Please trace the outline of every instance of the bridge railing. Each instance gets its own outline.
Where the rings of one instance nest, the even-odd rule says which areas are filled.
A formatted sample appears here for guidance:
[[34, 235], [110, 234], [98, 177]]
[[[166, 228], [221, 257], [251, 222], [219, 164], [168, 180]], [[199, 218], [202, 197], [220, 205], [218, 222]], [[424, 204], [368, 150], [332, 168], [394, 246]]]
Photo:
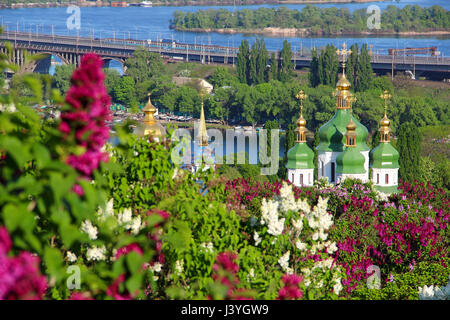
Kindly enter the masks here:
[[[232, 48], [210, 45], [209, 46], [193, 44], [163, 43], [157, 41], [149, 42], [143, 40], [121, 39], [103, 39], [57, 35], [53, 35], [11, 31], [7, 31], [0, 35], [0, 40], [6, 40], [16, 44], [21, 43], [21, 48], [28, 48], [23, 44], [28, 44], [29, 49], [36, 44], [49, 46], [49, 49], [58, 47], [74, 47], [77, 52], [83, 52], [87, 48], [95, 52], [99, 52], [103, 50], [109, 50], [111, 54], [127, 56], [136, 49], [137, 45], [142, 45], [150, 51], [154, 52], [187, 55], [191, 54], [202, 55], [211, 55], [227, 57], [237, 57], [237, 48]], [[425, 56], [371, 55], [371, 63], [400, 64], [412, 64], [439, 65], [450, 66], [450, 59], [442, 56]], [[299, 52], [293, 52], [293, 61], [310, 61], [312, 58], [310, 54], [302, 54]], [[66, 48], [61, 50], [70, 50]], [[270, 50], [269, 54], [273, 53]]]

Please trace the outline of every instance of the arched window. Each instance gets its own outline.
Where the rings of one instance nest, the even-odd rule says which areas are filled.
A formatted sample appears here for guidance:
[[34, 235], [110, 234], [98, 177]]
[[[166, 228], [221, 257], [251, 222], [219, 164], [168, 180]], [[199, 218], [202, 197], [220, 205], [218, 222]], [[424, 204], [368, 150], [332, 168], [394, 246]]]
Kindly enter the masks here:
[[389, 184], [389, 176], [387, 173], [385, 176], [385, 184]]
[[377, 184], [381, 183], [380, 182], [379, 175], [377, 172]]
[[331, 164], [331, 182], [334, 182], [335, 180], [335, 164], [333, 161]]
[[303, 174], [300, 174], [300, 185], [303, 185]]
[[292, 173], [291, 176], [291, 183], [292, 183], [296, 182], [294, 180], [294, 173]]
[[321, 160], [320, 162], [321, 170], [321, 175], [323, 178], [324, 174], [324, 164]]

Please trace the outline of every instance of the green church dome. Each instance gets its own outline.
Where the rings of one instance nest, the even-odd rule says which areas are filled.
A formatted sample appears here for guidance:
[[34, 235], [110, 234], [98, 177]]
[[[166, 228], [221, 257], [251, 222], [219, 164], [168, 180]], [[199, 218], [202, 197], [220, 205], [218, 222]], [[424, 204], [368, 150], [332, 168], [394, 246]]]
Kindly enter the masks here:
[[[351, 113], [350, 109], [337, 109], [336, 115], [326, 123], [320, 127], [319, 132], [320, 142], [316, 149], [319, 151], [343, 152], [346, 141], [345, 133], [346, 131], [346, 126], [349, 122]], [[356, 150], [361, 151], [368, 151], [371, 149], [367, 146], [366, 142], [368, 135], [368, 129], [352, 116], [353, 121], [356, 125]]]
[[337, 173], [350, 174], [362, 174], [366, 173], [364, 166], [365, 161], [365, 157], [358, 151], [356, 147], [347, 147], [345, 151], [341, 152], [336, 159], [337, 166], [336, 171]]
[[380, 142], [375, 148], [371, 150], [370, 155], [370, 166], [374, 168], [399, 168], [399, 152], [388, 142]]
[[288, 162], [285, 168], [292, 169], [314, 169], [314, 162], [313, 164], [314, 156], [314, 152], [308, 147], [306, 143], [296, 143], [295, 146], [290, 149], [287, 154]]

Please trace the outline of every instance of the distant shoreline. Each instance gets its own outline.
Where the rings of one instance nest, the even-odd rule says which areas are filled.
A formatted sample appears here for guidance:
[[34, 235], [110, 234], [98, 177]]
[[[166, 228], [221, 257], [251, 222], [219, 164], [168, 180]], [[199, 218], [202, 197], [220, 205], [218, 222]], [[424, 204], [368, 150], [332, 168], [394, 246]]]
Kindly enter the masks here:
[[[287, 0], [283, 1], [277, 0], [257, 0], [241, 1], [237, 0], [235, 1], [231, 0], [218, 2], [213, 0], [197, 1], [185, 1], [182, 0], [176, 1], [170, 3], [153, 1], [153, 6], [168, 6], [166, 7], [175, 6], [221, 6], [228, 5], [226, 6], [235, 5], [237, 6], [246, 5], [279, 4], [279, 5], [288, 4], [337, 4], [356, 3], [379, 2], [385, 2], [388, 0]], [[53, 2], [41, 3], [31, 3], [27, 2], [19, 3], [14, 3], [9, 5], [5, 4], [0, 4], [0, 9], [12, 9], [35, 8], [66, 7], [72, 5], [76, 5], [82, 7], [111, 7], [109, 1], [98, 1], [94, 2], [90, 1], [74, 1], [66, 3]], [[140, 3], [140, 1], [127, 2], [130, 3]], [[115, 0], [114, 2], [120, 2], [122, 1]]]
[[199, 28], [192, 28], [188, 29], [174, 28], [178, 31], [195, 32], [215, 32], [225, 34], [262, 34], [268, 36], [284, 36], [288, 37], [307, 36], [386, 36], [390, 35], [407, 36], [430, 35], [450, 35], [450, 30], [437, 30], [414, 32], [416, 31], [407, 31], [399, 32], [391, 31], [369, 32], [350, 32], [334, 33], [332, 34], [320, 32], [312, 33], [310, 29], [306, 28], [299, 29], [293, 28], [284, 28], [268, 27], [263, 29], [246, 29], [224, 28], [209, 28], [205, 29]]

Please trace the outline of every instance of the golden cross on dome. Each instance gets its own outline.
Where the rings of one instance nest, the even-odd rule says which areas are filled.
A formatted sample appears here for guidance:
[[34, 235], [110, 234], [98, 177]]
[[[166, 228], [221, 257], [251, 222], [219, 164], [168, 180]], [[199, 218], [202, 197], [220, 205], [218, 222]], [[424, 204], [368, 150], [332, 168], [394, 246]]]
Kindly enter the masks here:
[[297, 99], [300, 100], [300, 105], [301, 113], [302, 115], [303, 105], [303, 100], [307, 98], [308, 97], [304, 92], [303, 90], [300, 90], [298, 94], [296, 96]]
[[388, 100], [393, 97], [392, 96], [387, 90], [384, 90], [383, 94], [379, 95], [381, 96], [379, 97], [385, 101], [385, 115], [386, 117], [387, 107], [387, 100]]
[[344, 42], [340, 51], [338, 48], [336, 52], [338, 56], [342, 56], [342, 62], [343, 70], [343, 74], [345, 74], [345, 68], [347, 57], [347, 56], [351, 54], [353, 52], [349, 49], [347, 49], [347, 46], [345, 42]]

